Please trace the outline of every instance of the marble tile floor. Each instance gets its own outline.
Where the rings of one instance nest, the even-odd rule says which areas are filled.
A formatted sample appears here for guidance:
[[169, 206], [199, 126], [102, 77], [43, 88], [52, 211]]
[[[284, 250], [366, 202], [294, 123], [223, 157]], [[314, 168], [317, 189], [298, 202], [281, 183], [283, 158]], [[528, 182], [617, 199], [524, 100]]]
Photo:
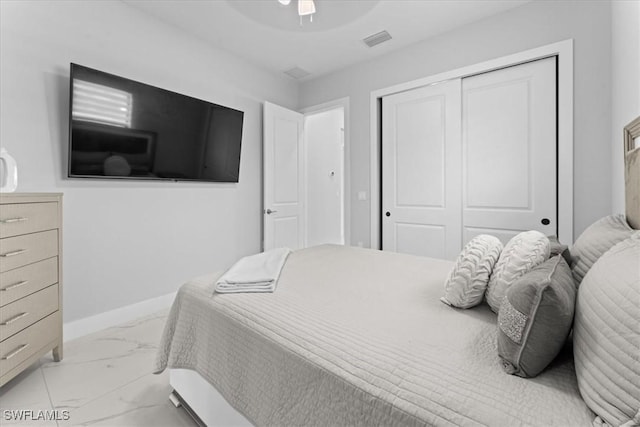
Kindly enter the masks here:
[[[168, 372], [157, 375], [151, 373], [158, 343], [169, 311], [165, 310], [136, 320], [67, 342], [64, 348], [64, 359], [58, 363], [54, 362], [50, 353], [8, 383], [0, 389], [0, 426], [167, 426], [176, 427], [197, 425], [182, 408], [176, 408], [169, 401], [170, 386]], [[5, 411], [12, 410], [33, 410], [33, 417], [37, 417], [37, 411], [58, 410], [58, 421], [45, 421], [41, 419], [26, 421], [11, 420]], [[68, 411], [68, 419], [64, 420], [64, 411]]]

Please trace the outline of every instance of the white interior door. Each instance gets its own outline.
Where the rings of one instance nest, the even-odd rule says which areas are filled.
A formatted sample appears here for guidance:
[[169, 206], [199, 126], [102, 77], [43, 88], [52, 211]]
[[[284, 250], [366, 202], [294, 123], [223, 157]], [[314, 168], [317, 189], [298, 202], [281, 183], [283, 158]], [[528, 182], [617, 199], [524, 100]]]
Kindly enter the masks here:
[[287, 247], [293, 250], [304, 247], [304, 233], [303, 196], [304, 180], [303, 166], [303, 115], [271, 103], [265, 102], [264, 107], [264, 126], [263, 145], [264, 175], [263, 179], [264, 195], [263, 217], [264, 221], [264, 250], [280, 247]]
[[461, 137], [460, 121], [461, 83], [458, 79], [384, 97], [382, 108], [382, 249], [431, 257], [454, 259], [460, 251], [461, 239]]
[[547, 235], [557, 233], [556, 111], [556, 59], [553, 57], [462, 79], [463, 157], [463, 244], [476, 235], [485, 233], [495, 235], [505, 242], [521, 231], [538, 230]]

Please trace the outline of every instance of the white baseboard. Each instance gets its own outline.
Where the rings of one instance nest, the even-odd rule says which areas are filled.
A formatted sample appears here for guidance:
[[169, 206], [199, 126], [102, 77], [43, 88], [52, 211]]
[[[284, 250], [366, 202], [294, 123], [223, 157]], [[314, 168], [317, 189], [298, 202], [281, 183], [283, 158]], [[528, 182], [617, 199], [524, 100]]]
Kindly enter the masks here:
[[168, 294], [142, 301], [137, 303], [112, 310], [92, 316], [65, 323], [63, 326], [63, 338], [65, 342], [114, 326], [149, 315], [166, 308], [170, 307], [175, 297], [176, 292]]

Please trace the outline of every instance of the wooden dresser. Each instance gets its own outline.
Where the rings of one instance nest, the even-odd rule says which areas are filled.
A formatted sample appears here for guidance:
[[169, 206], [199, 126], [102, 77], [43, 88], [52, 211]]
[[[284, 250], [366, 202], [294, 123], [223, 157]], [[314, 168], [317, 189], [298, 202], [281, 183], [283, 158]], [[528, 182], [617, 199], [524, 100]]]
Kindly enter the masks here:
[[54, 361], [62, 360], [62, 249], [62, 195], [55, 193], [13, 193], [0, 195], [0, 387], [52, 349]]

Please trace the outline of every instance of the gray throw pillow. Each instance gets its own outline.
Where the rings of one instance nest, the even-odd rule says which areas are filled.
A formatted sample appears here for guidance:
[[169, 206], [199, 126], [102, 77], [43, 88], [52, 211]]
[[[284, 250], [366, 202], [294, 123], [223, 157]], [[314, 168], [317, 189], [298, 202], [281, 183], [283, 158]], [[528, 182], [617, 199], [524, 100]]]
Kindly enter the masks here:
[[572, 259], [571, 268], [576, 286], [579, 286], [582, 280], [594, 263], [606, 252], [616, 244], [630, 237], [634, 231], [628, 224], [623, 214], [618, 214], [605, 217], [597, 221], [587, 228], [579, 237], [571, 249], [571, 255]]
[[507, 291], [498, 315], [498, 351], [503, 367], [507, 373], [525, 377], [535, 377], [548, 366], [564, 346], [572, 326], [575, 305], [576, 291], [569, 266], [559, 254], [539, 265], [518, 279]]

